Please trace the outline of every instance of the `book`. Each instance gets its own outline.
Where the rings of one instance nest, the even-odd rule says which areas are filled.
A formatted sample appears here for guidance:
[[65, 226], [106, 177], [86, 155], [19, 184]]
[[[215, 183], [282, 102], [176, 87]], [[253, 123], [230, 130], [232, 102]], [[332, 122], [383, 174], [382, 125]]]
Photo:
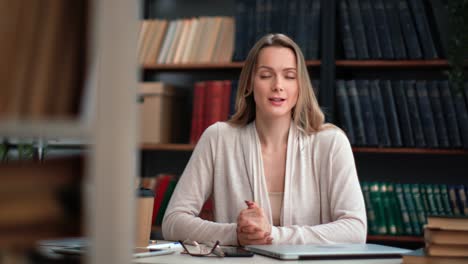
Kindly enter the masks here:
[[341, 127], [345, 132], [352, 146], [356, 143], [353, 125], [353, 121], [351, 115], [350, 105], [348, 97], [347, 91], [344, 80], [336, 80], [336, 95], [338, 107], [338, 111], [339, 119]]
[[360, 0], [360, 4], [361, 12], [363, 19], [366, 36], [367, 42], [369, 49], [370, 57], [373, 59], [382, 59], [382, 54], [381, 45], [379, 45], [379, 37], [383, 36], [378, 36], [376, 26], [380, 26], [376, 22], [377, 19], [374, 16], [374, 11], [371, 5], [371, 0]]
[[353, 129], [355, 137], [355, 141], [356, 145], [363, 146], [367, 144], [363, 119], [360, 103], [356, 86], [355, 80], [350, 80], [346, 82], [347, 91], [350, 103], [351, 115], [353, 122]]
[[458, 124], [462, 145], [464, 149], [468, 149], [468, 113], [467, 106], [465, 103], [464, 95], [463, 91], [463, 87], [459, 87], [461, 88], [453, 91], [452, 96], [453, 94], [453, 100], [455, 104], [456, 113]]
[[399, 207], [401, 211], [401, 216], [403, 228], [403, 234], [408, 235], [412, 235], [413, 233], [413, 228], [412, 226], [408, 208], [405, 201], [405, 198], [403, 190], [403, 185], [398, 183], [396, 184], [395, 185], [395, 193], [398, 203]]
[[414, 80], [410, 80], [405, 82], [406, 93], [407, 99], [408, 107], [410, 115], [410, 119], [412, 123], [415, 142], [415, 147], [426, 147], [426, 141], [421, 121], [416, 95], [417, 97], [415, 85], [416, 82]]
[[444, 245], [464, 245], [468, 246], [468, 231], [452, 230], [446, 230], [430, 228], [425, 227], [424, 232], [424, 239], [426, 243]]
[[401, 129], [401, 134], [403, 146], [408, 147], [414, 147], [415, 143], [413, 134], [412, 123], [410, 119], [410, 114], [408, 109], [408, 105], [406, 95], [404, 88], [404, 83], [401, 79], [397, 81], [392, 81], [393, 92], [395, 99], [396, 108], [398, 116], [399, 125]]
[[371, 104], [369, 88], [369, 80], [356, 80], [356, 86], [358, 94], [363, 120], [366, 120], [365, 130], [366, 140], [366, 146], [378, 146], [378, 140], [376, 126], [374, 118], [374, 111]]
[[168, 174], [162, 174], [157, 176], [156, 183], [154, 187], [155, 198], [154, 199], [152, 217], [151, 223], [155, 224], [156, 218], [161, 206], [163, 201], [164, 195], [168, 189], [169, 183], [174, 177], [174, 175]]
[[351, 28], [350, 16], [349, 12], [349, 8], [347, 3], [346, 0], [340, 0], [339, 3], [339, 17], [341, 28], [340, 26], [342, 38], [341, 37], [344, 50], [344, 54], [346, 59], [355, 59], [357, 58], [353, 35]]
[[366, 39], [364, 26], [358, 0], [347, 0], [348, 6], [349, 6], [350, 22], [352, 34], [354, 38], [355, 47], [357, 55], [357, 59], [370, 59], [369, 54], [368, 47]]
[[460, 216], [437, 216], [431, 215], [426, 219], [428, 220], [427, 225], [428, 228], [440, 229], [445, 230], [466, 231], [468, 231], [468, 217]]
[[173, 178], [171, 178], [163, 195], [162, 200], [160, 204], [160, 206], [157, 212], [156, 218], [154, 222], [155, 225], [160, 226], [162, 223], [164, 216], [166, 210], [170, 200], [175, 188], [177, 183], [177, 179]]
[[379, 141], [379, 146], [387, 147], [391, 146], [391, 144], [388, 127], [387, 120], [384, 108], [382, 96], [381, 91], [379, 85], [379, 80], [370, 80], [370, 93], [372, 105], [374, 111], [374, 115], [375, 115], [374, 119], [376, 123], [376, 128]]
[[384, 3], [385, 12], [387, 15], [387, 24], [389, 28], [390, 35], [394, 52], [394, 59], [407, 59], [407, 54], [404, 41], [403, 39], [403, 35], [400, 22], [400, 15], [398, 9], [398, 0], [385, 0]]
[[400, 22], [402, 28], [403, 36], [405, 41], [408, 57], [411, 59], [422, 59], [422, 53], [420, 45], [420, 41], [418, 38], [412, 16], [409, 9], [408, 5], [407, 0], [398, 0], [398, 6]]
[[462, 146], [461, 136], [460, 135], [454, 103], [448, 81], [444, 80], [438, 82], [439, 90], [441, 98], [442, 106], [445, 117], [450, 146], [454, 148], [458, 148]]
[[430, 244], [426, 244], [426, 251], [428, 255], [433, 256], [455, 257], [468, 257], [468, 245], [446, 245], [436, 244], [428, 243]]
[[439, 147], [433, 114], [433, 110], [431, 106], [427, 89], [426, 85], [426, 81], [416, 81], [416, 92], [417, 102], [419, 109], [420, 113], [419, 114], [421, 119], [421, 123], [423, 127], [424, 135], [426, 142], [426, 146], [431, 148], [435, 148]]
[[437, 82], [433, 81], [429, 81], [431, 82], [427, 82], [427, 88], [429, 96], [431, 106], [433, 114], [437, 137], [440, 148], [447, 148], [450, 146], [446, 124], [446, 120], [445, 119], [446, 113], [443, 112], [441, 101], [441, 97], [439, 91]]
[[374, 209], [370, 194], [370, 183], [368, 182], [361, 182], [361, 185], [365, 203], [366, 209], [367, 219], [369, 234], [378, 234], [378, 228], [377, 230], [376, 220], [375, 209]]
[[423, 248], [411, 252], [402, 254], [402, 259], [404, 264], [466, 264], [467, 262], [466, 258], [439, 256], [441, 257], [431, 256], [427, 255], [424, 249]]
[[386, 117], [388, 123], [389, 133], [391, 141], [392, 146], [397, 147], [401, 147], [403, 143], [402, 142], [400, 128], [398, 121], [397, 111], [396, 110], [395, 101], [390, 80], [382, 80], [380, 85], [382, 97], [383, 99]]
[[195, 144], [201, 136], [203, 127], [203, 109], [205, 104], [206, 82], [197, 82], [194, 84], [193, 97], [193, 101], [191, 125], [190, 142], [191, 144]]
[[377, 28], [379, 35], [380, 46], [382, 50], [382, 55], [384, 59], [394, 59], [394, 54], [392, 42], [392, 37], [390, 34], [390, 29], [386, 11], [384, 7], [384, 0], [373, 0], [373, 11], [374, 11]]
[[424, 4], [422, 0], [409, 0], [408, 3], [414, 18], [416, 28], [419, 38], [423, 52], [424, 59], [434, 59], [438, 58], [438, 55], [434, 45], [434, 43], [427, 19], [427, 15]]

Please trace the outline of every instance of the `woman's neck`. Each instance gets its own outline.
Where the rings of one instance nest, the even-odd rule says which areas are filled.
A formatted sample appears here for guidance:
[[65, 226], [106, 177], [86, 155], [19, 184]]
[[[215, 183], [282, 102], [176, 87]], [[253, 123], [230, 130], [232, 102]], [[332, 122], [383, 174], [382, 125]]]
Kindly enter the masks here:
[[289, 130], [290, 126], [291, 118], [285, 118], [270, 120], [260, 118], [256, 118], [255, 122], [255, 126], [259, 137], [260, 142], [264, 147], [269, 148], [273, 148], [275, 149], [287, 145]]

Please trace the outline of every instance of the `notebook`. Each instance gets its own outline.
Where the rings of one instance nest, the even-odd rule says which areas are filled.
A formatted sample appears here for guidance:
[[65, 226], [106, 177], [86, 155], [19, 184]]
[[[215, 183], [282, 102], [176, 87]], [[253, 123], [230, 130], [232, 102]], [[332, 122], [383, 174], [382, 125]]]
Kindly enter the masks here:
[[246, 246], [246, 249], [258, 254], [285, 260], [310, 259], [352, 259], [356, 258], [361, 259], [386, 258], [401, 258], [401, 255], [411, 251], [406, 249], [374, 244], [336, 244], [332, 245], [254, 245]]

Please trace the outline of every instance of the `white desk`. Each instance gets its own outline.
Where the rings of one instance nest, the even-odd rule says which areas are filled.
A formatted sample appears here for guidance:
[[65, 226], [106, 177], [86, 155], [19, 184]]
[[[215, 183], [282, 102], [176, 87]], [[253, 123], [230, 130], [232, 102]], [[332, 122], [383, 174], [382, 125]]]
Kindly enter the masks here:
[[187, 263], [194, 264], [229, 264], [233, 263], [248, 264], [256, 264], [279, 263], [285, 263], [289, 264], [296, 263], [301, 263], [332, 264], [338, 263], [351, 264], [402, 264], [402, 258], [394, 259], [353, 259], [347, 260], [343, 259], [335, 260], [287, 260], [280, 260], [255, 254], [254, 257], [228, 257], [222, 258], [214, 256], [204, 257], [195, 257], [185, 254], [179, 253], [183, 250], [178, 250], [174, 253], [169, 255], [164, 255], [152, 257], [135, 259], [132, 263], [148, 263], [171, 264], [183, 264]]

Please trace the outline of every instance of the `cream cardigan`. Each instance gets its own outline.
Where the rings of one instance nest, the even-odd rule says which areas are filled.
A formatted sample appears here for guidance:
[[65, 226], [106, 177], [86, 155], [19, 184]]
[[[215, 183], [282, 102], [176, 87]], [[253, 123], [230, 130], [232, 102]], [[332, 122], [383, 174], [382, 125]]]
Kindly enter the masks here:
[[[196, 146], [171, 198], [162, 223], [163, 237], [168, 240], [184, 240], [188, 238], [199, 242], [219, 240], [223, 245], [237, 245], [236, 221], [240, 211], [246, 208], [244, 200], [251, 200], [258, 203], [272, 223], [270, 204], [264, 174], [260, 143], [254, 122], [242, 128], [234, 127], [226, 123], [218, 122], [207, 129]], [[351, 147], [345, 134], [337, 128], [333, 128], [309, 135], [303, 135], [292, 122], [289, 132], [285, 176], [283, 206], [281, 213], [281, 226], [273, 226], [271, 234], [274, 244], [320, 244], [343, 243], [365, 243], [367, 228], [364, 202], [358, 179]], [[215, 223], [198, 217], [201, 206], [213, 194], [214, 216]]]

